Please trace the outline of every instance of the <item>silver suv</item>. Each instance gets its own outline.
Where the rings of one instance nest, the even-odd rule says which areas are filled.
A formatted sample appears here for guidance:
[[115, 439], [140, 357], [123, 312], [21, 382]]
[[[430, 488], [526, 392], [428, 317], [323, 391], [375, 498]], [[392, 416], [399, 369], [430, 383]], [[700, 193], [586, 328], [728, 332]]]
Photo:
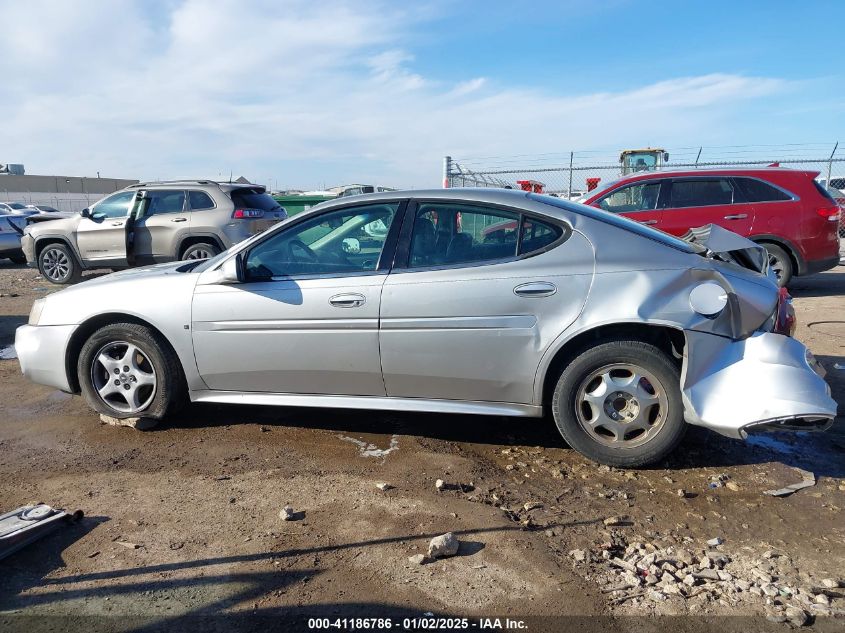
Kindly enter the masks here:
[[79, 280], [82, 270], [97, 268], [123, 268], [154, 263], [208, 258], [286, 218], [287, 212], [259, 184], [221, 183], [205, 180], [175, 181], [138, 183], [112, 194], [72, 217], [28, 226], [20, 241], [29, 266], [36, 266], [46, 279], [57, 284], [68, 284]]

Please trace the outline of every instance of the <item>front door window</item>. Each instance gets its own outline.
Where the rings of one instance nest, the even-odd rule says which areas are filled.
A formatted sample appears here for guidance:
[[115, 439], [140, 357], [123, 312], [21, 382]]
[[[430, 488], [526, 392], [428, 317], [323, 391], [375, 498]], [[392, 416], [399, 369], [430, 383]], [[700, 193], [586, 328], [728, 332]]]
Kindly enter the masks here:
[[295, 275], [366, 273], [376, 271], [390, 227], [395, 219], [399, 206], [398, 202], [351, 207], [323, 213], [277, 233], [250, 250], [246, 262], [247, 279], [262, 280]]

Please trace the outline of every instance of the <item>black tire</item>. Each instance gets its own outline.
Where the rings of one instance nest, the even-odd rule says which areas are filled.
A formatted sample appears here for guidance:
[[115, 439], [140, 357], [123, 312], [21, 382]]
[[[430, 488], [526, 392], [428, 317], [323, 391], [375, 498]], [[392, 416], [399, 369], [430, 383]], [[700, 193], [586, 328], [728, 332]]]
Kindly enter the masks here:
[[[687, 428], [683, 415], [683, 406], [680, 389], [680, 369], [674, 359], [652, 344], [631, 340], [615, 340], [584, 350], [562, 371], [554, 391], [552, 409], [556, 425], [568, 445], [593, 461], [616, 467], [640, 467], [663, 460], [680, 442]], [[625, 370], [618, 367], [638, 368], [645, 376], [636, 382], [649, 399], [657, 399], [656, 403], [641, 407], [637, 400], [638, 388], [632, 388], [633, 394], [621, 391], [605, 392], [597, 396], [592, 394], [601, 390], [605, 384], [600, 376], [591, 377], [600, 372], [614, 380], [625, 380]], [[625, 425], [633, 422], [646, 425], [646, 430], [632, 430], [630, 440]], [[603, 398], [599, 414], [586, 400], [588, 396], [597, 400]], [[593, 413], [598, 422], [591, 432], [587, 430], [589, 420], [584, 419]], [[617, 411], [616, 403], [627, 398], [631, 404]], [[612, 427], [602, 427], [600, 416], [604, 414]], [[622, 439], [607, 428], [622, 429]], [[610, 420], [610, 415], [619, 416], [623, 421]], [[628, 421], [623, 418], [629, 415], [633, 416], [636, 410], [636, 417]], [[649, 416], [654, 416], [654, 422], [649, 422]]]
[[788, 253], [781, 247], [777, 245], [769, 243], [763, 243], [763, 245], [769, 253], [769, 264], [770, 268], [774, 269], [777, 277], [778, 286], [785, 287], [791, 280], [794, 273], [792, 260]]
[[27, 260], [25, 256], [21, 255], [17, 255], [9, 257], [10, 261], [14, 263], [15, 264], [22, 265], [27, 263]]
[[75, 283], [81, 279], [82, 269], [74, 254], [68, 246], [62, 243], [52, 243], [45, 246], [38, 255], [38, 270], [44, 278], [52, 283], [63, 285]]
[[181, 259], [184, 260], [190, 260], [210, 258], [220, 253], [220, 249], [215, 244], [208, 242], [200, 242], [191, 245], [184, 250]]
[[[77, 373], [82, 392], [90, 406], [98, 412], [116, 418], [142, 417], [158, 420], [178, 409], [184, 403], [184, 380], [178, 357], [164, 338], [148, 327], [133, 323], [116, 323], [102, 327], [90, 336], [82, 348], [77, 363]], [[104, 353], [118, 359], [123, 345], [132, 345], [139, 351], [144, 362], [136, 362], [138, 371], [126, 364], [112, 375], [113, 369], [107, 370], [99, 359]], [[119, 390], [129, 384], [127, 392], [137, 389], [142, 407], [133, 410], [128, 397], [123, 397]], [[106, 398], [101, 397], [95, 381], [104, 388], [106, 383], [113, 383], [117, 388], [114, 393]], [[133, 385], [140, 381], [152, 373], [154, 380], [152, 387], [146, 385], [142, 388]], [[129, 409], [123, 406], [122, 397]], [[117, 364], [125, 364], [123, 358]], [[129, 371], [123, 371], [124, 367], [129, 367]]]

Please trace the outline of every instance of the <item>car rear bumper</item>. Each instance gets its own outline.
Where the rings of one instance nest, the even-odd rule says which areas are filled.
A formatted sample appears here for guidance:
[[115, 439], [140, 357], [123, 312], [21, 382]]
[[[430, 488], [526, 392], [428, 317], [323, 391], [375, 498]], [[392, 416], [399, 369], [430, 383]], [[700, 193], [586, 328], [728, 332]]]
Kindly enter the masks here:
[[786, 430], [824, 430], [830, 426], [837, 413], [837, 404], [830, 396], [830, 389], [823, 377], [825, 372], [805, 346], [793, 338], [769, 332], [759, 332], [743, 340], [734, 340], [709, 334], [687, 331], [681, 385], [687, 423], [706, 427], [729, 437], [745, 438], [749, 431], [776, 428]]
[[808, 261], [806, 264], [806, 273], [807, 275], [821, 272], [833, 268], [839, 264], [840, 258], [838, 253], [834, 256], [819, 260]]
[[66, 369], [66, 350], [76, 325], [54, 326], [36, 326], [24, 325], [17, 328], [15, 339], [15, 349], [22, 372], [28, 378], [37, 383], [53, 387], [66, 392], [72, 392]]
[[21, 243], [20, 236], [15, 232], [10, 229], [4, 228], [0, 236], [0, 257], [7, 257], [21, 254]]

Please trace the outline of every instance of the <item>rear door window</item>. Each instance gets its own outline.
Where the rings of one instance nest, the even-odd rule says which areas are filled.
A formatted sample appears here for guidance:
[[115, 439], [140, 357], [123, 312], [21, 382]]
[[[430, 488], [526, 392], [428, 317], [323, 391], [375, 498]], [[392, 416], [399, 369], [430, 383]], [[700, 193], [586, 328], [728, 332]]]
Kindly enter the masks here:
[[700, 178], [687, 180], [677, 179], [672, 181], [670, 200], [668, 207], [679, 208], [733, 204], [734, 200], [734, 191], [728, 178]]
[[136, 217], [141, 217], [172, 213], [181, 213], [184, 211], [185, 197], [185, 192], [180, 190], [147, 190], [139, 205]]
[[770, 184], [755, 178], [739, 177], [734, 179], [734, 181], [742, 191], [745, 197], [748, 202], [759, 202], [786, 201], [791, 200], [790, 195], [776, 187]]

